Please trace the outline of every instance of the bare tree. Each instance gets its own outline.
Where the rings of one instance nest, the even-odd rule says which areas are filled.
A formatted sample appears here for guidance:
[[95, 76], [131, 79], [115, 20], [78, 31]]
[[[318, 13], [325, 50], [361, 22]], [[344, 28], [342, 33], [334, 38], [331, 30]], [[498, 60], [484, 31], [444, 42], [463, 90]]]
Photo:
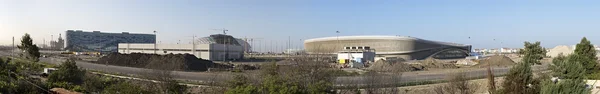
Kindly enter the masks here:
[[495, 77], [490, 66], [489, 65], [487, 69], [488, 87], [488, 91], [490, 94], [494, 94], [496, 91]]
[[473, 84], [469, 83], [465, 73], [458, 73], [449, 78], [449, 82], [441, 86], [435, 87], [434, 89], [435, 93], [440, 94], [474, 94], [477, 89], [477, 87]]

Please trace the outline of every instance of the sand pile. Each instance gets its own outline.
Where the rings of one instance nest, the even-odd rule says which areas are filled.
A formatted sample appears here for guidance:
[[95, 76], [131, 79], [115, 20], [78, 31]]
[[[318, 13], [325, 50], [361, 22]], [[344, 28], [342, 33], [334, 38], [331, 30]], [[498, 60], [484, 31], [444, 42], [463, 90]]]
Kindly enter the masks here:
[[213, 66], [215, 64], [211, 61], [196, 58], [194, 55], [186, 54], [171, 54], [163, 55], [145, 54], [137, 53], [127, 54], [111, 53], [106, 56], [101, 58], [95, 63], [112, 65], [123, 66], [142, 68], [159, 69], [171, 70], [182, 71], [206, 71], [208, 68]]
[[410, 65], [400, 62], [392, 62], [384, 60], [378, 60], [378, 61], [373, 63], [370, 67], [366, 68], [369, 70], [380, 72], [405, 72], [417, 70]]
[[556, 57], [560, 54], [567, 55], [569, 55], [573, 53], [575, 49], [575, 47], [571, 47], [563, 45], [558, 45], [560, 46], [557, 46], [549, 50], [546, 55], [552, 57]]
[[427, 58], [427, 59], [419, 61], [420, 65], [422, 65], [422, 67], [427, 68], [437, 68], [441, 69], [456, 68], [460, 68], [458, 67], [452, 63], [448, 62], [443, 62], [439, 60], [432, 58]]
[[514, 61], [509, 58], [510, 57], [495, 55], [497, 56], [492, 56], [486, 59], [480, 61], [479, 64], [478, 64], [473, 67], [478, 67], [480, 68], [489, 66], [491, 63], [491, 66], [495, 67], [499, 67], [510, 66], [517, 64]]

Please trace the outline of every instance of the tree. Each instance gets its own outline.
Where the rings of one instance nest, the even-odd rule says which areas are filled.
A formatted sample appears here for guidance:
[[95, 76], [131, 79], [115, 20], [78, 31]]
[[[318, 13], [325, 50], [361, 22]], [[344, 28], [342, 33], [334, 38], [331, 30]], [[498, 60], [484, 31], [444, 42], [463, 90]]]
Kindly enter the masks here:
[[585, 38], [585, 37], [581, 39], [580, 43], [576, 45], [576, 50], [575, 48], [574, 54], [579, 55], [575, 57], [573, 57], [576, 62], [570, 62], [573, 63], [581, 63], [582, 66], [587, 70], [586, 74], [592, 74], [595, 72], [597, 72], [598, 68], [596, 53], [597, 52], [594, 47], [587, 38]]
[[530, 65], [529, 63], [520, 63], [516, 66], [515, 66], [509, 70], [509, 72], [505, 78], [505, 80], [502, 85], [503, 89], [502, 93], [507, 94], [533, 94], [532, 87], [528, 86], [534, 83], [533, 82], [532, 76], [533, 76]]
[[487, 71], [488, 85], [488, 90], [489, 94], [495, 94], [496, 90], [497, 90], [496, 87], [495, 77], [492, 71], [491, 66], [488, 65]]
[[16, 46], [25, 53], [25, 58], [35, 61], [39, 61], [40, 54], [38, 46], [33, 44], [33, 41], [29, 34], [26, 33], [22, 38], [21, 43], [21, 45]]
[[262, 83], [259, 91], [263, 93], [276, 94], [297, 94], [301, 93], [297, 83], [296, 83], [292, 80], [288, 80], [283, 77], [279, 73], [279, 66], [277, 66], [275, 62], [264, 65], [264, 66], [260, 67], [262, 68], [262, 72], [261, 74], [263, 77]]
[[528, 42], [525, 42], [524, 44], [525, 48], [520, 51], [519, 54], [523, 55], [523, 57], [522, 62], [530, 64], [541, 64], [540, 61], [545, 56], [546, 52], [546, 51], [543, 47], [539, 46], [542, 44], [539, 42], [532, 43]]
[[145, 84], [152, 86], [153, 89], [151, 90], [156, 90], [153, 92], [159, 92], [169, 94], [184, 94], [186, 93], [188, 88], [184, 85], [180, 85], [173, 77], [171, 70], [156, 69], [152, 69], [145, 75], [143, 76], [148, 79], [159, 81], [158, 83], [149, 82]]
[[577, 60], [583, 56], [581, 56], [576, 54], [572, 54], [567, 57], [560, 55], [557, 57], [553, 59], [553, 65], [550, 66], [551, 70], [552, 68], [553, 76], [557, 77], [561, 79], [584, 79], [586, 71], [582, 63], [578, 63], [582, 61]]
[[[71, 85], [76, 84], [74, 85], [78, 85], [82, 83], [83, 82], [83, 78], [85, 74], [85, 71], [78, 68], [74, 59], [68, 59], [60, 65], [57, 70], [53, 72], [49, 75], [48, 80], [49, 84], [54, 87], [58, 85], [53, 85], [53, 83], [63, 83]], [[60, 87], [63, 88], [67, 88], [65, 87]], [[71, 89], [69, 88], [68, 88], [66, 89]]]
[[583, 80], [585, 76], [585, 71], [584, 66], [577, 62], [577, 60], [571, 60], [577, 58], [571, 58], [572, 57], [576, 57], [580, 56], [576, 54], [571, 54], [573, 55], [568, 56], [569, 58], [565, 58], [564, 56], [560, 56], [554, 59], [558, 61], [553, 61], [554, 65], [552, 65], [553, 74], [562, 80], [558, 80], [554, 81], [548, 79], [544, 80], [541, 91], [541, 94], [589, 94], [590, 90], [586, 88], [586, 84]]
[[453, 75], [448, 79], [450, 81], [444, 85], [437, 87], [434, 89], [437, 94], [474, 94], [477, 89], [477, 87], [475, 84], [469, 83], [465, 73], [460, 73]]
[[531, 67], [532, 64], [540, 64], [540, 60], [542, 59], [546, 52], [540, 45], [540, 42], [533, 43], [533, 44], [529, 42], [525, 42], [524, 44], [525, 48], [520, 53], [524, 55], [522, 62], [510, 69], [509, 72], [505, 78], [505, 80], [502, 85], [504, 88], [501, 93], [508, 94], [529, 94], [538, 93], [538, 86], [532, 86], [538, 84], [533, 78]]
[[251, 83], [247, 77], [243, 75], [235, 75], [233, 79], [232, 80], [228, 82], [228, 86], [230, 89], [226, 92], [224, 93], [229, 94], [258, 94], [258, 88], [257, 88], [251, 84]]

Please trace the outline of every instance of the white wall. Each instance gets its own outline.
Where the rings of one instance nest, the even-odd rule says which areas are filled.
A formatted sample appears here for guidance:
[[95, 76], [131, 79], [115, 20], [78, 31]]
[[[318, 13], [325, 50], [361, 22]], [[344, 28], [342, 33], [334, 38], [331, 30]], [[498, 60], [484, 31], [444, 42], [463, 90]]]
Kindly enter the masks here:
[[[242, 59], [243, 57], [243, 48], [242, 46], [230, 45], [226, 46], [221, 44], [196, 44], [195, 49], [195, 53], [192, 53], [192, 49], [194, 48], [194, 45], [190, 44], [157, 44], [156, 47], [158, 49], [155, 54], [171, 54], [169, 53], [176, 54], [192, 54], [199, 58], [210, 60], [223, 60], [227, 51], [229, 54], [229, 59]], [[147, 53], [152, 54], [155, 52], [151, 49], [154, 49], [154, 44], [135, 44], [121, 43], [119, 44], [118, 45], [119, 49], [119, 53], [127, 54], [134, 53]]]

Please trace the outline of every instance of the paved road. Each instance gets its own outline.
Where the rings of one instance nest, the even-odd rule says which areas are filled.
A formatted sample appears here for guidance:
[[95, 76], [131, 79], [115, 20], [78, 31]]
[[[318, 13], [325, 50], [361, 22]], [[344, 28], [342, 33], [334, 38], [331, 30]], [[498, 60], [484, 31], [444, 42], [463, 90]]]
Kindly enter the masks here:
[[[336, 78], [334, 83], [338, 86], [365, 85], [366, 84], [392, 84], [393, 82], [404, 83], [415, 82], [432, 81], [443, 80], [452, 75], [460, 71], [419, 71], [417, 72], [406, 72], [401, 75], [390, 75], [371, 77], [359, 77], [355, 76], [351, 77], [340, 77]], [[152, 73], [149, 69], [138, 68], [117, 66], [98, 64], [82, 61], [77, 61], [77, 66], [87, 69], [93, 70], [97, 70], [107, 72], [140, 75]], [[184, 80], [201, 81], [226, 81], [232, 78], [230, 74], [213, 73], [201, 72], [192, 72], [172, 71], [176, 79]], [[485, 68], [478, 69], [461, 69], [466, 72], [466, 77], [481, 78], [486, 77], [487, 72]], [[59, 65], [64, 59], [51, 57], [53, 58], [40, 58], [41, 62], [46, 62]], [[493, 70], [495, 75], [503, 75], [507, 73], [510, 68], [506, 67], [499, 68], [494, 68]], [[546, 70], [548, 65], [537, 65], [532, 67], [534, 71]], [[0, 52], [0, 55], [4, 56], [8, 56], [11, 52]]]

